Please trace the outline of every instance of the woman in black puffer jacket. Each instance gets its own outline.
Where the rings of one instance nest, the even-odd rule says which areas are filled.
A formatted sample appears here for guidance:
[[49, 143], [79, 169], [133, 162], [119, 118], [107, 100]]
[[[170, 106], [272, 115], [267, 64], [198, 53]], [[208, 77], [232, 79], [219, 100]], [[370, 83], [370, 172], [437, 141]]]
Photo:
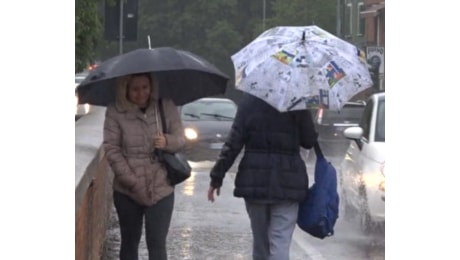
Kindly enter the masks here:
[[219, 157], [210, 173], [211, 181], [207, 199], [214, 202], [214, 191], [219, 195], [223, 178], [240, 152], [244, 147], [244, 155], [239, 165], [235, 181], [234, 196], [244, 198], [251, 225], [253, 236], [253, 259], [274, 259], [278, 260], [289, 259], [289, 249], [292, 236], [296, 223], [299, 202], [305, 198], [308, 185], [308, 178], [305, 163], [300, 156], [300, 147], [311, 150], [318, 137], [311, 114], [308, 110], [303, 110], [281, 113], [267, 103], [246, 93], [239, 106], [237, 114], [228, 138], [222, 149]]

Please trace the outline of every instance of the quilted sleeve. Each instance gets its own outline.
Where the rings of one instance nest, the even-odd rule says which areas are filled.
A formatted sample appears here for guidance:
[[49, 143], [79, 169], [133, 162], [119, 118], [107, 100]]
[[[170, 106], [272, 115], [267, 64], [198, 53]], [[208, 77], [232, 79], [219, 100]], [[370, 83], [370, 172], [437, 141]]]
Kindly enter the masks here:
[[226, 173], [230, 168], [233, 164], [236, 158], [244, 147], [246, 135], [244, 130], [245, 118], [244, 114], [241, 109], [238, 109], [235, 119], [228, 137], [213, 168], [212, 168], [210, 173], [211, 181], [211, 187], [217, 188], [221, 186]]
[[103, 140], [103, 145], [107, 159], [113, 171], [115, 176], [119, 182], [129, 188], [132, 188], [136, 182], [136, 178], [126, 159], [122, 154], [121, 144], [121, 140], [122, 136], [121, 129], [117, 120], [116, 119], [116, 112], [114, 107], [108, 107], [106, 111], [105, 119], [104, 123]]
[[176, 152], [181, 149], [185, 146], [185, 142], [184, 131], [183, 127], [178, 108], [171, 99], [163, 99], [163, 105], [167, 126], [167, 132], [165, 135], [167, 144], [164, 150], [171, 152]]

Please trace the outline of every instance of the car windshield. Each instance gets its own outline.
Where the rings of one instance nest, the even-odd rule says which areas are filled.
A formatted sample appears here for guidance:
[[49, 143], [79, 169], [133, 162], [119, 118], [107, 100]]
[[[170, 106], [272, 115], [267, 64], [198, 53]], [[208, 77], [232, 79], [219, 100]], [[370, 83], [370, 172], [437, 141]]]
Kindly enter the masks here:
[[323, 112], [322, 124], [346, 123], [353, 123], [358, 124], [360, 121], [364, 108], [364, 106], [352, 105], [350, 106], [346, 106], [342, 108], [340, 112], [325, 109]]
[[385, 142], [385, 100], [383, 100], [379, 102], [377, 113], [376, 127], [375, 140], [376, 141], [381, 142]]
[[75, 82], [76, 84], [80, 84], [85, 79], [87, 75], [85, 74], [76, 74], [75, 78]]
[[237, 108], [235, 104], [230, 101], [200, 100], [184, 105], [181, 110], [181, 117], [183, 121], [232, 121], [235, 116]]
[[83, 78], [79, 77], [81, 78], [77, 77], [75, 79], [75, 83], [79, 84], [80, 83], [85, 79]]

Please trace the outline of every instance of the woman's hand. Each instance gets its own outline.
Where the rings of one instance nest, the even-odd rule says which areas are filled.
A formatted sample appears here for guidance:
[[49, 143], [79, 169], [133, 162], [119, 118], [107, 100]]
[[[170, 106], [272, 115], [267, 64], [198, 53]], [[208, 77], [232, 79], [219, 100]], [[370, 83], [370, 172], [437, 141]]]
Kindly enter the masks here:
[[154, 138], [154, 147], [157, 148], [162, 149], [166, 147], [166, 139], [164, 135], [159, 135]]
[[218, 197], [220, 194], [220, 188], [215, 188], [211, 186], [209, 186], [208, 193], [208, 199], [209, 201], [214, 202], [215, 198], [214, 200], [214, 192], [215, 190]]

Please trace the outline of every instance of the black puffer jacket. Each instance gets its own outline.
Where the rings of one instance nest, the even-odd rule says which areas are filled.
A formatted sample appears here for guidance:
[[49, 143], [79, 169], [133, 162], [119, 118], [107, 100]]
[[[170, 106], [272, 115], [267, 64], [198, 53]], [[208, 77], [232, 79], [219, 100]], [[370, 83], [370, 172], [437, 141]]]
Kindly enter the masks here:
[[234, 196], [254, 200], [266, 200], [270, 201], [289, 200], [300, 201], [305, 198], [308, 185], [308, 178], [305, 164], [300, 155], [300, 146], [308, 149], [312, 148], [318, 136], [314, 126], [311, 114], [308, 110], [294, 111], [286, 113], [281, 113], [265, 102], [246, 93], [239, 106], [237, 114], [230, 133], [217, 161], [210, 173], [212, 186], [216, 188], [221, 186], [223, 178], [240, 152], [244, 147], [244, 155], [239, 165], [235, 183]]

